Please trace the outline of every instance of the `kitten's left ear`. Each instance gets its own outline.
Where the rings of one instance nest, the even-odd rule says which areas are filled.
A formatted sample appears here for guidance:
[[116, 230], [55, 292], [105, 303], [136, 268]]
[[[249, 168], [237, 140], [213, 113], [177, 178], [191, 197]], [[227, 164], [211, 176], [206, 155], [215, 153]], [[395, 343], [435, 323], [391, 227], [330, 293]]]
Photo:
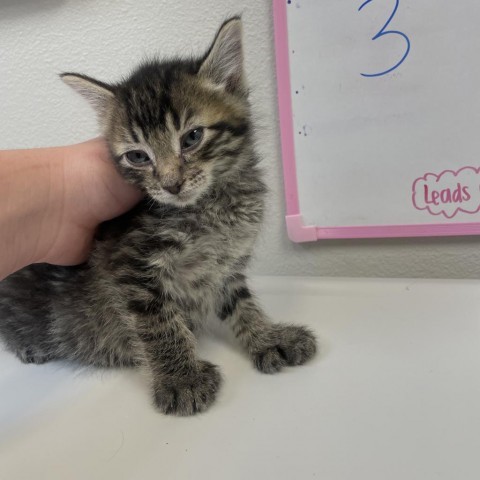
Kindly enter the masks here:
[[199, 69], [199, 74], [204, 75], [217, 84], [221, 86], [231, 93], [245, 95], [247, 91], [244, 77], [243, 64], [242, 23], [240, 17], [234, 17], [223, 24], [219, 30]]
[[113, 87], [85, 75], [74, 73], [63, 73], [60, 76], [63, 81], [83, 96], [91, 105], [95, 110], [99, 118], [102, 119], [106, 116], [110, 106], [115, 97]]

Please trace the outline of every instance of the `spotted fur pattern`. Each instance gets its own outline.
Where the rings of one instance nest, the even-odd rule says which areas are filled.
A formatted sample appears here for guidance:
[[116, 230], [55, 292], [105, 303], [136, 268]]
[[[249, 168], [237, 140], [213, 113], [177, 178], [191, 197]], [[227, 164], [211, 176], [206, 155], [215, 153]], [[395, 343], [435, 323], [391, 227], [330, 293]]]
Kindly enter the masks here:
[[[263, 217], [265, 185], [262, 181], [253, 146], [247, 89], [244, 80], [240, 19], [233, 18], [222, 26], [208, 52], [200, 59], [150, 62], [137, 69], [130, 78], [116, 85], [109, 85], [79, 74], [64, 74], [63, 79], [86, 98], [96, 110], [117, 167], [124, 177], [144, 190], [145, 199], [128, 214], [102, 225], [90, 259], [86, 264], [75, 267], [62, 267], [43, 264], [30, 266], [10, 276], [0, 284], [0, 331], [6, 344], [25, 363], [41, 363], [54, 359], [66, 359], [100, 367], [143, 366], [150, 375], [155, 405], [166, 414], [188, 415], [205, 410], [214, 400], [222, 380], [217, 367], [196, 357], [194, 332], [212, 312], [228, 324], [259, 370], [266, 373], [275, 373], [285, 366], [300, 365], [313, 356], [317, 347], [313, 335], [303, 327], [270, 323], [249, 289], [244, 273]], [[185, 133], [202, 127], [202, 139], [195, 148], [181, 149]], [[132, 150], [144, 152], [149, 161], [132, 165], [125, 153]]]

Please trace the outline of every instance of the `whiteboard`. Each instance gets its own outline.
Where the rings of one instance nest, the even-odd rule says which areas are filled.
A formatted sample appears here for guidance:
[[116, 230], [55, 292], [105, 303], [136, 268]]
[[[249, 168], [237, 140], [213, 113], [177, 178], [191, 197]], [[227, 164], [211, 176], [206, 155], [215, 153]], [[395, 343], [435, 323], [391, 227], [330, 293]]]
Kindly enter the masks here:
[[480, 40], [479, 34], [480, 2], [471, 1], [460, 4], [447, 0], [273, 0], [274, 9], [277, 74], [287, 212], [287, 225], [290, 238], [296, 242], [329, 238], [467, 235], [480, 233]]

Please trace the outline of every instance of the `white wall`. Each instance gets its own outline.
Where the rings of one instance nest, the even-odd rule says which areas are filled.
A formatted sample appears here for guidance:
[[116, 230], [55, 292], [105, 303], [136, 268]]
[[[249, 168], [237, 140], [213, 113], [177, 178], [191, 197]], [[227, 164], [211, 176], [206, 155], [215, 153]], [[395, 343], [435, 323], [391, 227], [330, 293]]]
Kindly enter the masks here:
[[137, 61], [149, 55], [200, 52], [207, 47], [220, 23], [229, 15], [242, 13], [245, 25], [247, 60], [247, 70], [252, 90], [252, 102], [259, 126], [258, 138], [270, 189], [268, 219], [258, 246], [254, 272], [262, 274], [361, 276], [459, 277], [478, 278], [480, 273], [480, 243], [476, 238], [442, 239], [365, 240], [296, 245], [287, 240], [284, 225], [284, 209], [276, 102], [271, 0], [259, 0], [0, 0], [0, 148], [14, 148], [55, 145], [81, 141], [97, 134], [93, 113], [85, 103], [59, 81], [55, 74], [69, 70], [84, 72], [108, 81], [117, 79], [128, 72]]

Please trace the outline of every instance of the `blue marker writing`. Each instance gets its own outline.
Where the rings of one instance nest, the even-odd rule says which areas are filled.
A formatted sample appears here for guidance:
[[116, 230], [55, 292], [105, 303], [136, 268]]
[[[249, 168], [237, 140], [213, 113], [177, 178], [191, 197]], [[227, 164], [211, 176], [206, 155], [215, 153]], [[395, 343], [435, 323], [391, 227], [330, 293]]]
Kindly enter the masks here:
[[[411, 45], [410, 40], [407, 35], [402, 32], [395, 30], [387, 30], [387, 29], [395, 16], [399, 7], [400, 0], [396, 0], [395, 8], [387, 21], [380, 31], [373, 37], [372, 36], [372, 41], [378, 40], [380, 38], [387, 35], [396, 35], [402, 37], [406, 42], [406, 49], [405, 53], [399, 62], [389, 69], [379, 73], [369, 74], [365, 73], [361, 73], [362, 76], [367, 77], [376, 77], [385, 75], [391, 72], [399, 67], [406, 59], [410, 52]], [[367, 0], [359, 7], [358, 11], [362, 11], [365, 6], [369, 4], [375, 0]]]

